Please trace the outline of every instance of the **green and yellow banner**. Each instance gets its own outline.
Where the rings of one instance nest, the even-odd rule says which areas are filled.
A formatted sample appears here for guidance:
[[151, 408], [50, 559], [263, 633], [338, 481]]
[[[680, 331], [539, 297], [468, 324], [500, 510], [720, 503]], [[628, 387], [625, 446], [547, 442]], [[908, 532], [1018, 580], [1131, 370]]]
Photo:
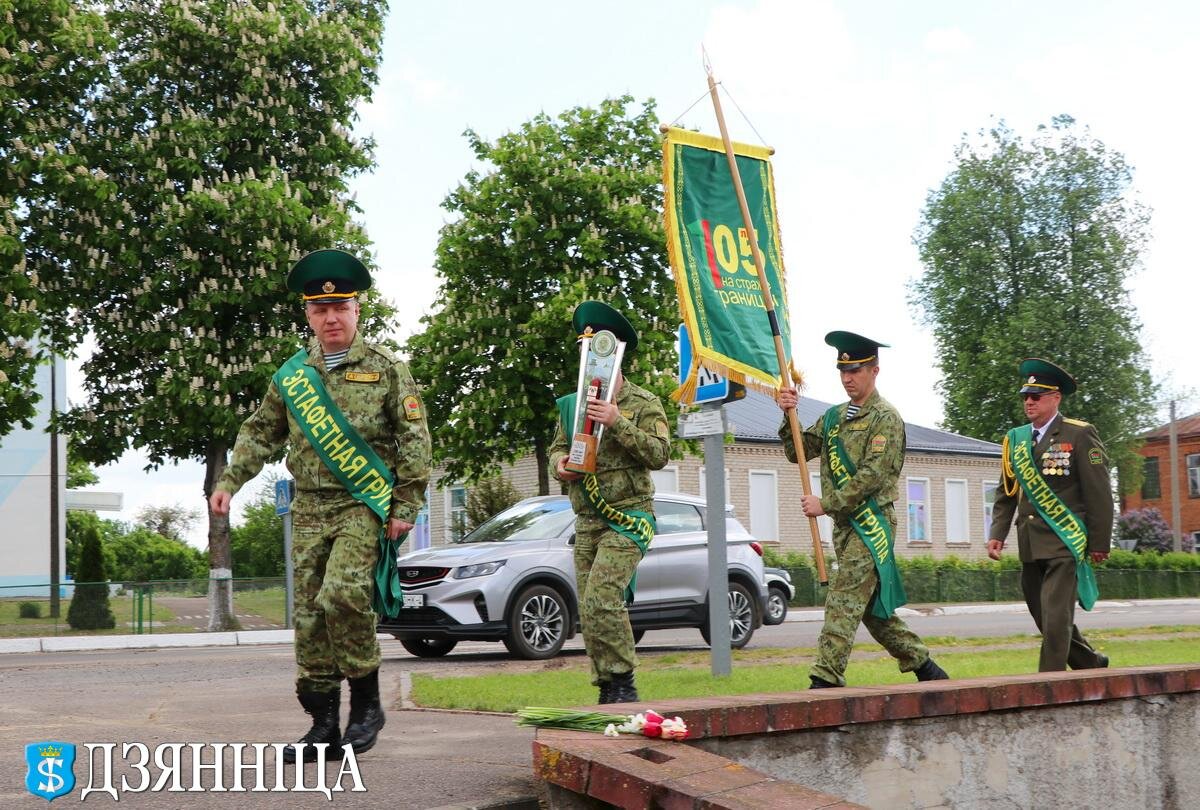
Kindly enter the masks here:
[[694, 400], [699, 366], [774, 396], [781, 385], [779, 365], [752, 253], [751, 237], [757, 240], [790, 368], [790, 333], [784, 271], [769, 148], [734, 143], [734, 150], [754, 229], [753, 237], [746, 232], [722, 139], [670, 127], [664, 141], [665, 222], [669, 256], [675, 278], [682, 315], [693, 348], [691, 369], [672, 398], [685, 404]]

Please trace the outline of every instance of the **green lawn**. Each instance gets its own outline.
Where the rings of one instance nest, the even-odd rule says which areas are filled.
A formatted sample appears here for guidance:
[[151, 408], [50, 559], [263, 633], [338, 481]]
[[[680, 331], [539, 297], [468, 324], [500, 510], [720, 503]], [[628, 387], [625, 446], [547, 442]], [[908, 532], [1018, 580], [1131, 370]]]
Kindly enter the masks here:
[[235, 590], [233, 598], [234, 602], [235, 613], [256, 615], [281, 626], [285, 623], [286, 596], [284, 587], [269, 587], [271, 588]]
[[[130, 624], [135, 620], [133, 596], [128, 593], [120, 596], [110, 596], [109, 603], [116, 621], [116, 627], [104, 630], [78, 630], [71, 628], [67, 621], [70, 599], [60, 599], [60, 616], [56, 619], [50, 616], [50, 603], [48, 598], [10, 598], [0, 599], [0, 638], [17, 638], [62, 635], [118, 635], [134, 633], [134, 627]], [[155, 602], [153, 606], [154, 633], [186, 632], [194, 630], [190, 625], [175, 624], [175, 613]], [[20, 618], [19, 605], [23, 602], [32, 602], [40, 606], [40, 618]], [[148, 602], [143, 602], [143, 623], [150, 621]]]
[[[810, 649], [735, 651], [732, 675], [718, 680], [710, 675], [708, 652], [644, 655], [636, 677], [640, 693], [659, 699], [792, 691], [809, 687], [808, 670], [815, 650]], [[451, 677], [413, 673], [411, 699], [422, 707], [511, 712], [526, 706], [566, 707], [595, 704], [597, 690], [589, 683], [585, 660], [577, 659], [565, 666], [533, 673]], [[973, 648], [936, 654], [936, 661], [956, 679], [1037, 672], [1038, 645], [1021, 636], [1021, 643], [1015, 644], [1009, 639], [953, 639], [954, 646]], [[1168, 638], [1128, 638], [1130, 631], [1148, 635], [1147, 629], [1088, 634], [1094, 646], [1108, 656], [1113, 667], [1200, 662], [1200, 634], [1191, 626], [1184, 635]], [[914, 676], [899, 672], [891, 657], [870, 654], [872, 645], [858, 645], [847, 673], [848, 686], [859, 686], [910, 682]]]

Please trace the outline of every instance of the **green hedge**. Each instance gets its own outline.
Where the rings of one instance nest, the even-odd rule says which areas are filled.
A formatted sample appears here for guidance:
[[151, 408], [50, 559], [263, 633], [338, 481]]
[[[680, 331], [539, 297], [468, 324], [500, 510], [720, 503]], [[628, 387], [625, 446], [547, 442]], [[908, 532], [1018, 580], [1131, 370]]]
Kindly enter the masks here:
[[[939, 559], [927, 555], [897, 559], [910, 604], [1006, 601], [1021, 601], [1020, 562], [1014, 555], [1007, 555], [1000, 561], [966, 561], [953, 556]], [[1114, 549], [1108, 560], [1096, 566], [1097, 581], [1102, 599], [1121, 599], [1187, 597], [1200, 597], [1200, 554], [1174, 552], [1164, 553], [1135, 553]], [[765, 553], [765, 564], [788, 569], [797, 592], [791, 604], [795, 606], [811, 606], [824, 604], [826, 588], [819, 586], [810, 556], [793, 552], [782, 555], [768, 548]], [[833, 559], [827, 558], [827, 566], [831, 566]]]

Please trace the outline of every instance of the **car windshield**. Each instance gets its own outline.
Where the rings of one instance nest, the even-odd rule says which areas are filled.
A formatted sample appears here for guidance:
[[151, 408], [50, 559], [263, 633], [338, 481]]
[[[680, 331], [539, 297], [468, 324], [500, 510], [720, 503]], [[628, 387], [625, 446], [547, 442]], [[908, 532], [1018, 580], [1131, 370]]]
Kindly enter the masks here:
[[563, 499], [519, 503], [494, 516], [460, 539], [459, 543], [502, 542], [550, 539], [558, 536], [575, 519], [568, 500]]

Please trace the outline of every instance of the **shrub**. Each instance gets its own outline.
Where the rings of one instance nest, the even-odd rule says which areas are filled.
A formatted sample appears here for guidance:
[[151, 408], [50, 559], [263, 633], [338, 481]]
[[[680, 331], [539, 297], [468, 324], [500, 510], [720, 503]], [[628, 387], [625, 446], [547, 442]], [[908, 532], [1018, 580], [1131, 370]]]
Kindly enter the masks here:
[[24, 601], [19, 603], [18, 608], [18, 614], [20, 618], [41, 618], [41, 607], [40, 603]]
[[1138, 552], [1156, 551], [1163, 552], [1171, 551], [1172, 546], [1171, 531], [1159, 510], [1147, 507], [1142, 509], [1130, 510], [1119, 516], [1117, 520], [1117, 534], [1120, 539], [1137, 541], [1134, 550]]
[[96, 526], [87, 526], [82, 533], [77, 576], [77, 584], [68, 611], [68, 623], [74, 629], [109, 629], [115, 627], [115, 618], [109, 604], [107, 577], [99, 533]]

